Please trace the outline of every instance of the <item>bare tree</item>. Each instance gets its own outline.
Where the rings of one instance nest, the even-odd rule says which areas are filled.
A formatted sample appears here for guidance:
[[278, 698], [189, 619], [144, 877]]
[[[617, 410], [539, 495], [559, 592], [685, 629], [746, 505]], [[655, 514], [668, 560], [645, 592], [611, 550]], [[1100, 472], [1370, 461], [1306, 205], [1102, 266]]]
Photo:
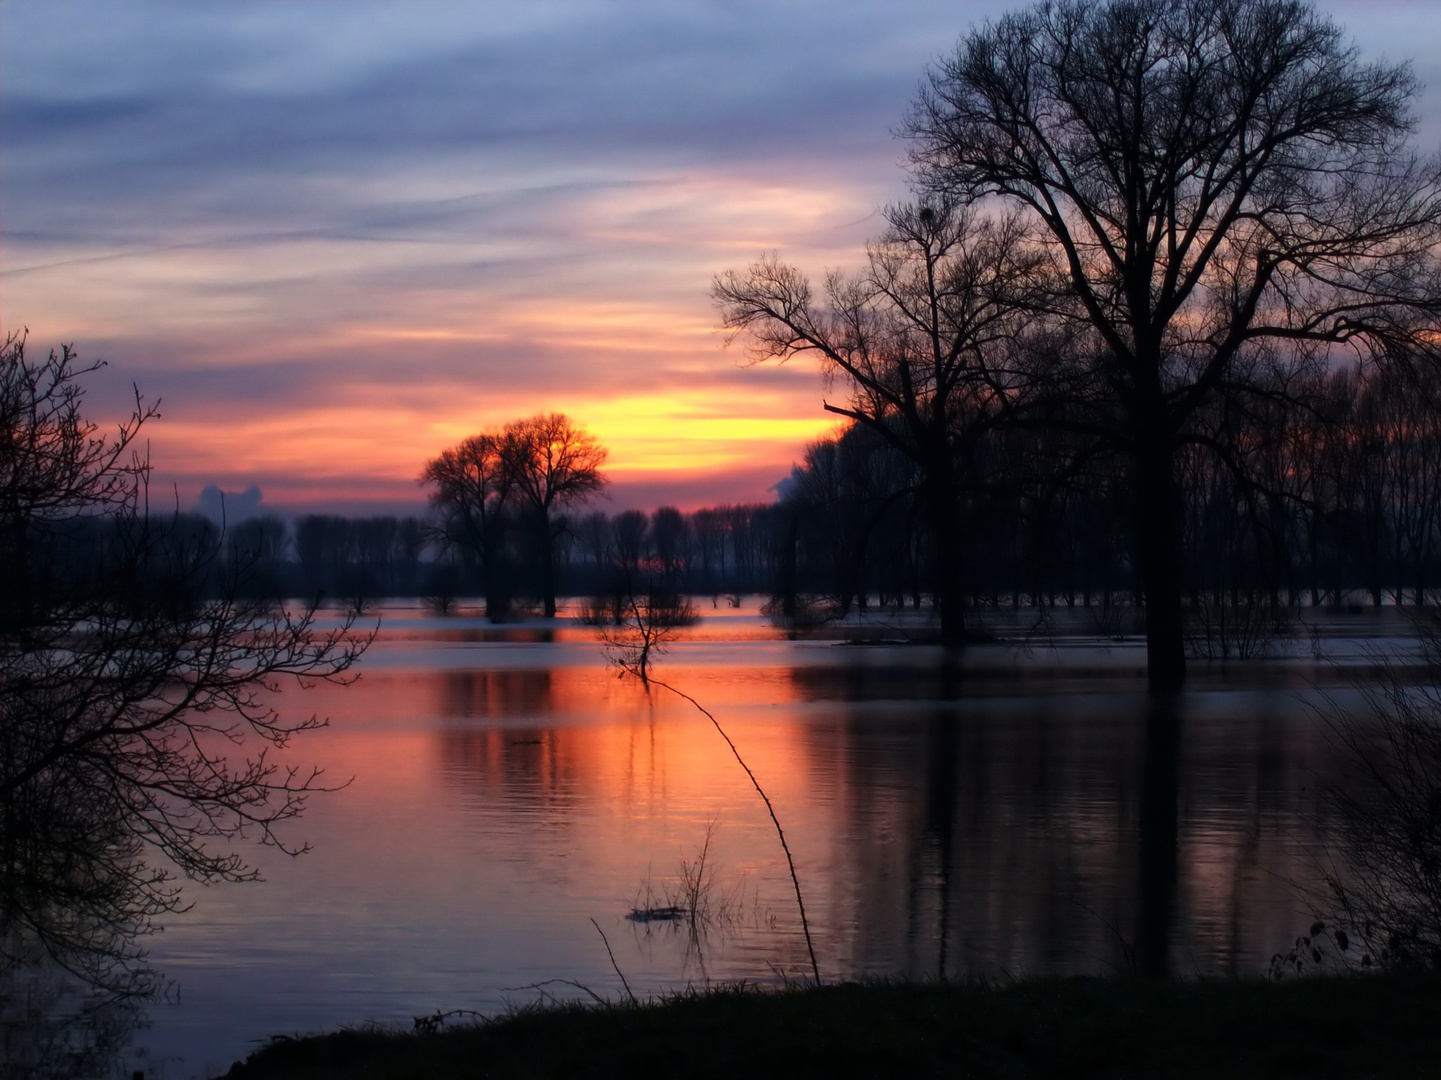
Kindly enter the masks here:
[[553, 618], [556, 610], [554, 548], [558, 530], [563, 526], [557, 515], [565, 507], [582, 503], [601, 491], [606, 482], [599, 470], [608, 453], [595, 439], [560, 413], [550, 413], [512, 422], [504, 430], [502, 455], [518, 496], [534, 516], [545, 618]]
[[767, 257], [743, 272], [727, 271], [714, 281], [713, 296], [732, 335], [749, 334], [755, 361], [815, 355], [829, 376], [841, 376], [850, 386], [850, 398], [843, 406], [826, 402], [825, 409], [864, 425], [915, 462], [920, 474], [919, 491], [932, 543], [931, 573], [943, 640], [957, 643], [964, 635], [963, 584], [955, 554], [963, 524], [959, 512], [960, 493], [977, 478], [974, 467], [979, 444], [1001, 419], [1023, 408], [1034, 374], [1020, 363], [1021, 308], [1040, 260], [1027, 245], [1017, 218], [989, 218], [944, 199], [887, 209], [888, 230], [868, 249], [868, 269], [852, 278], [833, 273], [826, 279], [823, 299], [814, 296], [809, 281], [796, 269]]
[[1082, 426], [1126, 455], [1130, 463], [1135, 538], [1146, 602], [1149, 665], [1152, 689], [1171, 692], [1184, 681], [1178, 447], [1204, 438], [1191, 421], [1215, 396], [1283, 393], [1287, 374], [1341, 347], [1368, 359], [1406, 360], [1430, 355], [1441, 298], [1433, 247], [1441, 236], [1441, 180], [1435, 160], [1419, 160], [1409, 144], [1417, 85], [1407, 67], [1363, 62], [1331, 21], [1300, 0], [1068, 0], [1044, 3], [973, 30], [934, 70], [907, 123], [916, 175], [925, 188], [966, 200], [998, 199], [1019, 209], [1055, 262], [1056, 293], [1043, 312], [1080, 328], [1090, 343], [1073, 366], [1081, 387]]
[[324, 720], [281, 716], [270, 695], [283, 679], [341, 679], [367, 645], [346, 622], [323, 630], [312, 609], [296, 611], [248, 598], [219, 558], [222, 539], [147, 513], [145, 483], [150, 463], [134, 451], [138, 431], [157, 413], [138, 398], [129, 418], [108, 435], [82, 416], [83, 378], [99, 365], [81, 366], [68, 348], [35, 363], [26, 358], [23, 338], [9, 337], [0, 350], [0, 565], [6, 567], [0, 605], [0, 969], [19, 962], [36, 949], [96, 986], [132, 994], [155, 988], [138, 943], [156, 917], [182, 906], [173, 871], [201, 881], [250, 879], [256, 874], [227, 841], [250, 834], [289, 851], [276, 827], [301, 812], [321, 773], [275, 762], [271, 753]]
[[515, 476], [504, 450], [505, 439], [500, 432], [488, 432], [469, 437], [426, 463], [419, 482], [434, 485], [430, 499], [441, 515], [440, 531], [444, 540], [472, 551], [480, 561], [488, 619], [505, 618], [509, 609], [509, 574], [504, 562], [508, 515], [516, 489]]
[[430, 501], [440, 512], [443, 539], [473, 552], [481, 562], [488, 618], [501, 618], [508, 613], [514, 567], [507, 561], [517, 525], [530, 525], [546, 618], [555, 616], [555, 544], [564, 522], [558, 514], [563, 508], [584, 502], [602, 490], [606, 481], [599, 470], [607, 454], [597, 441], [562, 414], [550, 413], [513, 421], [501, 429], [473, 435], [426, 463], [419, 482], [434, 485]]
[[635, 675], [643, 684], [649, 685], [649, 672], [654, 659], [665, 653], [683, 629], [699, 621], [690, 600], [673, 591], [655, 587], [654, 582], [645, 582], [646, 588], [637, 588], [635, 583], [615, 600], [615, 619], [596, 619], [597, 631], [609, 659], [623, 670]]

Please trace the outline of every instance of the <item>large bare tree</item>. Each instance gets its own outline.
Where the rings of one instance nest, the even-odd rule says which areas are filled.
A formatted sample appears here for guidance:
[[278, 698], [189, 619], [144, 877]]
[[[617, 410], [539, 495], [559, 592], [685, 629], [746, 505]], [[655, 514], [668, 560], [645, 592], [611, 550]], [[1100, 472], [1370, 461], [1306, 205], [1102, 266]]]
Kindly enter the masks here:
[[1366, 360], [1409, 361], [1432, 354], [1441, 294], [1433, 248], [1441, 236], [1441, 180], [1435, 160], [1418, 158], [1411, 145], [1416, 84], [1407, 66], [1363, 62], [1333, 22], [1299, 0], [1068, 0], [1043, 3], [976, 28], [932, 71], [907, 124], [916, 176], [924, 187], [965, 200], [988, 200], [1019, 209], [1055, 262], [1055, 297], [1040, 313], [1079, 325], [1090, 340], [1074, 366], [1088, 376], [1068, 420], [1114, 446], [1129, 462], [1135, 544], [1145, 598], [1151, 685], [1160, 693], [1175, 690], [1184, 679], [1178, 449], [1206, 437], [1191, 422], [1217, 395], [1284, 395], [1290, 373], [1308, 364], [1325, 364], [1339, 349]]
[[727, 331], [748, 335], [756, 362], [814, 355], [829, 377], [842, 377], [850, 393], [845, 404], [825, 403], [826, 410], [864, 425], [916, 464], [931, 550], [931, 573], [943, 641], [956, 642], [964, 636], [963, 579], [956, 555], [963, 523], [959, 501], [968, 483], [976, 480], [976, 453], [984, 437], [1004, 418], [1023, 410], [1036, 379], [1031, 366], [1021, 364], [1025, 306], [1040, 259], [1027, 246], [1018, 218], [990, 218], [944, 198], [887, 209], [888, 230], [868, 248], [868, 268], [855, 275], [830, 274], [819, 297], [799, 269], [766, 257], [743, 272], [727, 271], [716, 278], [712, 291]]

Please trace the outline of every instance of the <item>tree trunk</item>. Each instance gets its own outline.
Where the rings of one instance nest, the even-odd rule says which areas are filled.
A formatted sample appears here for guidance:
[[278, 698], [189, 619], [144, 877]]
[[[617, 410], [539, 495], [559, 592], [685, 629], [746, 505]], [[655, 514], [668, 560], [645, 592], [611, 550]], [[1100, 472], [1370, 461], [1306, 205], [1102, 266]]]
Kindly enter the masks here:
[[1136, 461], [1137, 475], [1134, 517], [1145, 606], [1148, 678], [1152, 694], [1171, 694], [1180, 691], [1185, 678], [1180, 500], [1174, 473], [1173, 448], [1169, 437], [1161, 433], [1141, 443]]
[[930, 529], [931, 551], [931, 574], [942, 645], [962, 645], [965, 640], [964, 594], [959, 564], [959, 524], [957, 518], [957, 502], [954, 486], [947, 477], [932, 478], [925, 488], [925, 510]]
[[507, 575], [507, 568], [502, 565], [504, 541], [498, 534], [499, 530], [493, 527], [485, 536], [482, 566], [482, 577], [485, 596], [485, 616], [493, 622], [500, 622], [510, 615], [509, 581]]
[[799, 539], [799, 522], [794, 511], [788, 508], [784, 513], [783, 534], [778, 548], [775, 552], [775, 591], [781, 602], [781, 614], [787, 625], [793, 625], [798, 613], [798, 567], [797, 550]]
[[544, 609], [544, 618], [551, 619], [555, 617], [557, 605], [556, 598], [554, 556], [554, 539], [548, 512], [542, 510], [539, 515], [538, 528], [540, 570]]

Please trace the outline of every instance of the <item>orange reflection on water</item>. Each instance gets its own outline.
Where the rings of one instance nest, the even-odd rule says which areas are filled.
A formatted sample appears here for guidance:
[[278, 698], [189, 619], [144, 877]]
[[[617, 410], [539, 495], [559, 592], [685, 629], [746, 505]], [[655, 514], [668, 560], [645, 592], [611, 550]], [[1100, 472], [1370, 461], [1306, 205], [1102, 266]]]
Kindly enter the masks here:
[[[823, 955], [837, 972], [924, 975], [963, 972], [1066, 972], [1122, 969], [1140, 911], [1153, 901], [1138, 869], [1146, 700], [1123, 680], [1062, 687], [953, 666], [922, 651], [845, 649], [744, 637], [728, 650], [698, 633], [687, 665], [684, 645], [663, 666], [664, 676], [713, 711], [768, 794], [789, 837]], [[711, 821], [720, 821], [714, 857], [727, 882], [750, 881], [781, 929], [720, 953], [732, 978], [802, 966], [784, 861], [763, 804], [713, 725], [692, 705], [666, 690], [616, 678], [595, 652], [567, 634], [545, 643], [528, 630], [504, 630], [507, 641], [458, 639], [415, 656], [441, 665], [424, 671], [376, 666], [351, 690], [323, 689], [313, 704], [336, 719], [333, 762], [357, 776], [355, 795], [366, 803], [344, 828], [364, 828], [367, 865], [386, 856], [414, 887], [437, 893], [489, 890], [483, 875], [496, 865], [524, 867], [556, 895], [526, 895], [521, 903], [581, 927], [596, 909], [619, 919], [645, 879], [673, 875], [677, 857], [695, 851]], [[1254, 973], [1289, 932], [1292, 915], [1283, 879], [1305, 875], [1295, 847], [1293, 810], [1303, 768], [1325, 771], [1326, 762], [1306, 760], [1295, 716], [1260, 723], [1276, 706], [1265, 694], [1243, 708], [1221, 693], [1213, 710], [1186, 719], [1175, 909], [1178, 955], [1196, 955], [1198, 970]], [[475, 837], [482, 854], [458, 865], [447, 852], [456, 833]], [[395, 636], [397, 654], [411, 655], [413, 640]]]
[[[319, 763], [348, 787], [315, 800], [285, 838], [315, 845], [304, 860], [262, 857], [265, 885], [204, 893], [193, 911], [172, 918], [155, 954], [161, 968], [185, 963], [186, 1000], [207, 1001], [250, 1039], [279, 1026], [263, 1009], [279, 1001], [287, 1018], [325, 1002], [316, 1028], [373, 1019], [394, 1023], [441, 1008], [495, 1009], [528, 996], [510, 989], [560, 979], [623, 994], [592, 919], [640, 996], [712, 980], [764, 980], [809, 970], [790, 876], [765, 807], [709, 720], [673, 693], [617, 679], [579, 629], [491, 628], [476, 617], [436, 619], [396, 605], [358, 683], [281, 696], [281, 707], [331, 716], [331, 728], [295, 742], [286, 761]], [[791, 845], [823, 976], [1050, 975], [1126, 971], [1146, 913], [1171, 905], [1171, 955], [1178, 973], [1255, 975], [1310, 922], [1288, 883], [1307, 880], [1319, 828], [1306, 790], [1339, 767], [1310, 735], [1310, 716], [1291, 689], [1218, 685], [1189, 692], [1178, 744], [1174, 876], [1160, 887], [1145, 873], [1145, 791], [1152, 758], [1145, 684], [1118, 666], [1065, 680], [945, 660], [937, 650], [884, 646], [862, 649], [780, 639], [759, 616], [717, 610], [664, 657], [661, 675], [713, 710], [768, 793]], [[631, 921], [629, 911], [676, 884], [680, 859], [692, 859], [716, 822], [708, 857], [717, 895], [740, 896], [739, 918], [692, 941], [683, 930]]]
[[[332, 774], [362, 777], [367, 801], [411, 803], [418, 797], [414, 788], [434, 784], [435, 773], [470, 811], [561, 814], [577, 803], [627, 821], [654, 817], [697, 824], [717, 815], [747, 825], [765, 825], [764, 808], [718, 731], [694, 706], [661, 687], [646, 688], [599, 665], [544, 668], [468, 668], [428, 672], [372, 670], [352, 687], [321, 686], [303, 699], [305, 706], [331, 718], [332, 737], [310, 749], [323, 753]], [[796, 701], [795, 682], [783, 668], [744, 671], [674, 668], [666, 673], [714, 713], [777, 805], [803, 807], [810, 802], [810, 754], [804, 733], [786, 712]], [[626, 846], [625, 834], [617, 832], [603, 842]], [[769, 851], [747, 861], [769, 861]]]
[[[716, 804], [744, 797], [750, 783], [713, 725], [691, 705], [659, 686], [646, 691], [636, 680], [619, 681], [605, 668], [566, 667], [540, 670], [474, 670], [447, 672], [436, 678], [436, 712], [445, 719], [438, 738], [448, 777], [493, 799], [497, 792], [522, 800], [562, 801], [582, 794], [612, 804], [617, 813], [634, 816], [669, 811], [667, 793], [685, 792]], [[789, 680], [779, 671], [766, 678], [719, 679], [704, 673], [677, 671], [672, 676], [694, 690], [718, 718], [774, 798], [804, 797], [807, 750], [794, 725], [774, 722], [775, 712], [793, 701]]]

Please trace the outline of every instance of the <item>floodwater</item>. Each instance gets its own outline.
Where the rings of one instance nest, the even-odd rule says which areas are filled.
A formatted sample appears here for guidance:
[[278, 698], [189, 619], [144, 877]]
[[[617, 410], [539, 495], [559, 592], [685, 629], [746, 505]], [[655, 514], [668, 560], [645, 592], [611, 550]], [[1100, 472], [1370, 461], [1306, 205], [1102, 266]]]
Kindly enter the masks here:
[[[317, 797], [285, 836], [313, 848], [299, 859], [251, 846], [263, 883], [186, 889], [194, 905], [149, 942], [151, 961], [175, 982], [172, 1002], [154, 1005], [119, 1067], [161, 1078], [217, 1076], [271, 1036], [374, 1022], [405, 1025], [437, 1010], [493, 1011], [547, 997], [624, 996], [620, 972], [638, 997], [718, 981], [807, 978], [810, 964], [785, 859], [762, 801], [708, 719], [675, 693], [618, 677], [591, 631], [577, 625], [494, 628], [467, 614], [444, 618], [394, 604], [354, 686], [286, 691], [284, 709], [330, 717], [330, 727], [295, 741], [292, 760], [320, 765], [343, 789]], [[856, 628], [792, 641], [746, 602], [737, 610], [707, 606], [660, 662], [655, 674], [711, 710], [770, 797], [793, 853], [822, 978], [1012, 976], [1130, 971], [1140, 943], [1162, 936], [1166, 965], [1178, 975], [1256, 975], [1312, 921], [1304, 888], [1315, 879], [1320, 783], [1340, 765], [1316, 725], [1317, 665], [1303, 637], [1276, 659], [1223, 669], [1201, 665], [1175, 713], [1159, 718], [1144, 696], [1142, 645], [1054, 625], [1025, 644], [975, 646], [959, 660], [927, 645], [843, 643]], [[628, 918], [635, 910], [669, 906], [706, 848], [699, 922]], [[1365, 649], [1341, 633], [1376, 634], [1368, 628], [1321, 628], [1333, 654], [1356, 659]], [[872, 637], [904, 637], [894, 618], [872, 620]], [[1027, 630], [1024, 611], [1001, 633]]]

